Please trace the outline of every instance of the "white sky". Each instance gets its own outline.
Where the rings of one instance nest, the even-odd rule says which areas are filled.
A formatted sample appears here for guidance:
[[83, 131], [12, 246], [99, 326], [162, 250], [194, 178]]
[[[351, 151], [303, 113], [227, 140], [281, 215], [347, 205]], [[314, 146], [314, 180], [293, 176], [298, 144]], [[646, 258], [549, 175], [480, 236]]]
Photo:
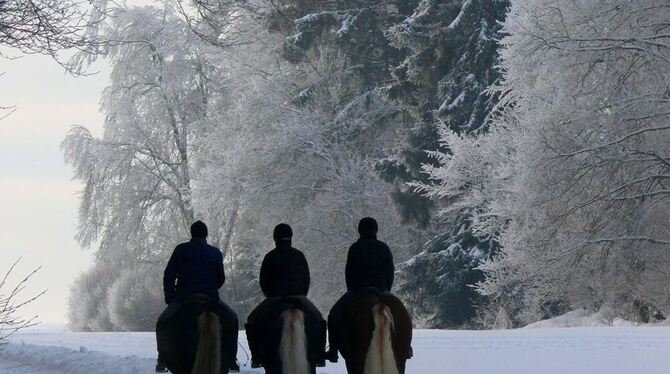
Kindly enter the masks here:
[[[22, 316], [38, 315], [41, 321], [51, 323], [65, 323], [69, 287], [75, 277], [89, 266], [92, 252], [80, 250], [74, 238], [78, 204], [77, 195], [80, 185], [71, 179], [72, 171], [64, 163], [59, 146], [70, 127], [75, 124], [85, 125], [96, 134], [101, 134], [103, 118], [98, 111], [98, 102], [108, 78], [109, 67], [100, 64], [101, 73], [93, 76], [74, 78], [65, 74], [63, 68], [48, 57], [31, 55], [15, 60], [0, 59], [0, 71], [5, 73], [0, 79], [0, 106], [16, 105], [16, 111], [0, 123], [0, 273], [4, 273], [17, 258], [22, 258], [11, 284], [15, 284], [19, 276], [24, 276], [39, 265], [43, 267], [29, 283], [23, 294], [29, 296], [45, 289], [47, 293], [32, 304], [22, 309]], [[2, 49], [3, 53], [13, 53]]]

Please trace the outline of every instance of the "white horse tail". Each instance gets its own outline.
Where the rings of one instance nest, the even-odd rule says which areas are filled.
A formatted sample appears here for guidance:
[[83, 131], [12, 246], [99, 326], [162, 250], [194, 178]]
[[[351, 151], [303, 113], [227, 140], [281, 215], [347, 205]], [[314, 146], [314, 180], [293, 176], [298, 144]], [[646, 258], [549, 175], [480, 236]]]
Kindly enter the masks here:
[[282, 374], [310, 374], [310, 365], [307, 358], [307, 341], [305, 332], [304, 313], [300, 310], [296, 308], [292, 308], [283, 312], [281, 317], [283, 322], [282, 333], [280, 342], [279, 351], [282, 367]]
[[399, 374], [392, 345], [392, 337], [394, 325], [393, 317], [389, 307], [382, 304], [377, 304], [372, 308], [372, 312], [374, 321], [374, 329], [371, 341], [366, 356], [363, 374]]
[[212, 312], [204, 312], [198, 318], [199, 340], [195, 359], [191, 373], [194, 374], [220, 374], [221, 364], [221, 325], [218, 316]]

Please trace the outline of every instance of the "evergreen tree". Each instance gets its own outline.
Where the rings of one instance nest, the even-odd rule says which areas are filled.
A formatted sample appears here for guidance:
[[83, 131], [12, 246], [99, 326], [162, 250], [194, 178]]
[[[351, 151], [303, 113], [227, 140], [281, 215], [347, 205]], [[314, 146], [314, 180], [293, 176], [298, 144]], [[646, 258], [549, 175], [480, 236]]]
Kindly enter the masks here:
[[475, 307], [478, 297], [471, 286], [483, 279], [483, 274], [476, 269], [481, 259], [489, 257], [492, 246], [489, 238], [479, 238], [471, 232], [471, 216], [466, 209], [435, 218], [435, 202], [419, 194], [407, 182], [428, 182], [428, 176], [422, 172], [422, 164], [435, 164], [436, 160], [426, 151], [447, 151], [439, 141], [440, 129], [447, 129], [460, 134], [474, 136], [487, 130], [487, 118], [497, 99], [485, 90], [498, 78], [496, 68], [499, 32], [508, 6], [508, 1], [496, 0], [477, 0], [455, 1], [422, 0], [412, 15], [385, 33], [395, 48], [410, 51], [405, 59], [393, 69], [395, 83], [387, 87], [387, 96], [397, 102], [410, 117], [409, 124], [405, 130], [403, 145], [395, 154], [378, 164], [387, 180], [396, 182], [394, 197], [403, 218], [424, 228], [442, 233], [424, 246], [423, 251], [400, 268], [400, 293], [413, 301], [414, 313], [429, 326], [438, 327], [459, 326], [469, 321], [475, 314]]

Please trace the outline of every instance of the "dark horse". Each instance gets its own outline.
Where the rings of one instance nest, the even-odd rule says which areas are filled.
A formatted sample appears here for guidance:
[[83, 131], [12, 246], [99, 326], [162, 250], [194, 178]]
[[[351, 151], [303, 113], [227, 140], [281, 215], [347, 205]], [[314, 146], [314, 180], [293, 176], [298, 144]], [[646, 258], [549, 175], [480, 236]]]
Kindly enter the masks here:
[[213, 374], [228, 373], [221, 368], [228, 368], [229, 364], [221, 354], [222, 334], [221, 323], [215, 311], [215, 307], [206, 295], [195, 294], [191, 296], [179, 307], [165, 332], [169, 334], [171, 343], [164, 347], [159, 347], [167, 368], [174, 374]]
[[342, 332], [342, 342], [340, 351], [345, 360], [348, 374], [404, 374], [406, 361], [411, 355], [412, 323], [410, 315], [400, 300], [395, 296], [381, 293], [375, 289], [365, 289], [355, 296], [349, 305], [343, 311], [341, 320]]
[[313, 351], [314, 344], [310, 344], [309, 337], [315, 338], [321, 329], [321, 320], [317, 317], [305, 312], [302, 302], [299, 298], [291, 297], [283, 297], [274, 302], [263, 320], [259, 324], [259, 328], [263, 333], [263, 337], [259, 343], [263, 352], [265, 352], [263, 365], [266, 374], [315, 374], [317, 361], [322, 352]]

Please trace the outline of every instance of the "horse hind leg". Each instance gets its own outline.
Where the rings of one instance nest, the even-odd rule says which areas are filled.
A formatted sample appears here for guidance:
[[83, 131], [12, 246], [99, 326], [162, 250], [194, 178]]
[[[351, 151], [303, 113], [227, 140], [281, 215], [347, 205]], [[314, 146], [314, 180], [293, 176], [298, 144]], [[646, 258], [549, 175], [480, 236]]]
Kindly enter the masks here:
[[363, 374], [399, 374], [392, 345], [392, 338], [394, 321], [389, 307], [382, 304], [377, 304], [372, 309], [374, 324], [374, 328], [373, 333], [366, 356]]
[[283, 323], [279, 349], [282, 369], [282, 374], [310, 374], [312, 371], [307, 358], [307, 341], [305, 331], [304, 313], [300, 309], [293, 308], [283, 312], [281, 316]]

